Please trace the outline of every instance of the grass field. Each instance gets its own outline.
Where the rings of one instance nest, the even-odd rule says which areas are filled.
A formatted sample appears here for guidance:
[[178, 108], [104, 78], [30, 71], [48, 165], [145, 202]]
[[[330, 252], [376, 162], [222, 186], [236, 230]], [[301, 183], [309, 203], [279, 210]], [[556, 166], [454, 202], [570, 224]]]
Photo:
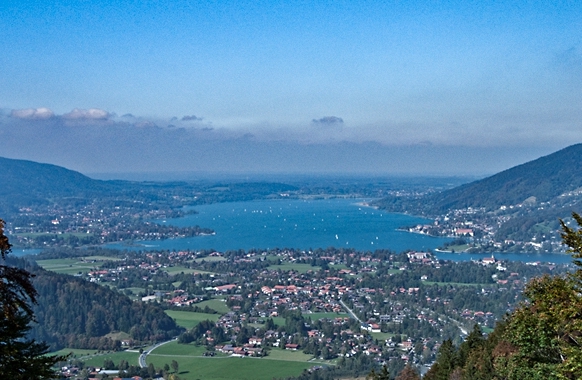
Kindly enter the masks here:
[[182, 345], [176, 342], [172, 342], [155, 349], [147, 358], [147, 363], [153, 363], [155, 367], [163, 367], [164, 363], [170, 364], [173, 359], [179, 363], [179, 375], [181, 379], [186, 380], [206, 379], [211, 380], [228, 380], [232, 379], [249, 380], [270, 380], [274, 378], [285, 378], [291, 376], [297, 376], [304, 370], [318, 364], [317, 362], [310, 362], [312, 356], [299, 351], [288, 351], [276, 349], [270, 351], [268, 356], [264, 358], [242, 358], [226, 356], [221, 353], [214, 357], [201, 357], [206, 350], [204, 346]]
[[446, 285], [457, 286], [464, 286], [483, 287], [491, 286], [494, 284], [490, 284], [470, 283], [448, 282], [439, 282], [427, 281], [423, 281], [423, 284], [428, 285], [438, 285], [442, 286]]
[[99, 261], [117, 261], [121, 259], [104, 256], [90, 256], [82, 259], [80, 258], [67, 259], [69, 258], [59, 259], [54, 259], [40, 260], [36, 261], [38, 265], [42, 267], [43, 269], [59, 273], [69, 274], [86, 273], [99, 267]]
[[98, 367], [103, 366], [105, 359], [111, 359], [117, 366], [121, 360], [125, 360], [131, 365], [138, 365], [139, 352], [119, 351], [121, 352], [115, 352], [95, 355], [91, 357], [84, 361], [87, 366], [94, 366]]
[[375, 338], [373, 339], [378, 339], [379, 341], [383, 341], [391, 338], [395, 335], [390, 333], [374, 332], [370, 332], [370, 335]]
[[153, 352], [148, 355], [148, 362], [150, 357], [159, 356], [168, 356], [166, 355], [177, 356], [201, 357], [206, 351], [206, 346], [197, 346], [193, 344], [179, 344], [176, 340], [158, 347]]
[[223, 257], [215, 256], [209, 256], [207, 257], [199, 258], [192, 260], [198, 263], [203, 262], [201, 261], [208, 262], [216, 262], [223, 261], [227, 260]]
[[263, 358], [267, 360], [282, 360], [287, 361], [306, 362], [310, 361], [313, 357], [313, 355], [303, 353], [302, 351], [284, 350], [275, 348], [270, 350], [268, 356]]
[[[313, 322], [322, 318], [328, 318], [333, 319], [339, 317], [349, 317], [348, 313], [341, 313], [339, 314], [331, 312], [325, 313], [327, 312], [317, 312], [313, 313], [304, 313], [303, 316], [306, 320], [310, 317]], [[263, 318], [264, 320], [268, 319], [272, 319], [274, 323], [278, 326], [285, 326], [285, 318], [281, 317], [266, 317], [268, 318]], [[254, 326], [259, 327], [262, 325], [257, 324]]]
[[216, 321], [220, 318], [220, 314], [214, 314], [200, 313], [187, 311], [166, 310], [165, 313], [175, 320], [178, 325], [187, 329], [190, 329], [195, 326], [202, 321], [207, 320]]
[[43, 268], [43, 269], [59, 273], [70, 274], [76, 274], [80, 272], [86, 273], [91, 271], [97, 267], [96, 263], [83, 262], [77, 259], [50, 259], [48, 260], [38, 260], [37, 264]]
[[114, 352], [98, 353], [97, 350], [74, 349], [66, 348], [49, 354], [52, 355], [67, 355], [72, 352], [71, 358], [82, 358], [86, 365], [100, 367], [103, 365], [105, 359], [110, 359], [117, 365], [122, 360], [126, 360], [131, 365], [138, 365], [139, 352], [134, 352], [124, 351]]
[[267, 269], [272, 270], [291, 271], [290, 270], [296, 271], [300, 273], [305, 273], [309, 271], [319, 271], [321, 268], [317, 266], [312, 266], [308, 264], [286, 263], [285, 264], [277, 265], [272, 265], [267, 268]]
[[224, 357], [201, 358], [197, 357], [184, 358], [178, 357], [149, 355], [147, 361], [153, 363], [155, 367], [163, 367], [166, 363], [170, 364], [172, 360], [176, 360], [179, 364], [179, 377], [183, 380], [195, 380], [199, 379], [210, 380], [271, 380], [274, 378], [283, 378], [300, 375], [304, 369], [310, 368], [315, 364], [303, 362], [299, 362], [280, 360], [272, 360], [257, 358], [246, 358]]
[[96, 355], [97, 354], [97, 350], [93, 349], [77, 349], [65, 348], [58, 351], [49, 353], [49, 355], [67, 355], [72, 353], [72, 357], [81, 357], [85, 356]]
[[324, 318], [334, 319], [334, 318], [342, 317], [340, 318], [349, 317], [350, 316], [346, 313], [342, 313], [326, 312], [314, 312], [312, 313], [303, 313], [303, 316], [305, 319], [310, 318], [314, 321]]
[[185, 267], [179, 266], [175, 266], [171, 267], [162, 268], [160, 269], [164, 271], [171, 275], [183, 273], [185, 274], [198, 273], [212, 273], [210, 272], [202, 271]]
[[229, 312], [230, 310], [224, 301], [225, 300], [219, 299], [210, 299], [212, 300], [203, 301], [199, 303], [195, 304], [195, 306], [197, 306], [203, 309], [206, 305], [207, 306], [212, 309], [224, 314]]

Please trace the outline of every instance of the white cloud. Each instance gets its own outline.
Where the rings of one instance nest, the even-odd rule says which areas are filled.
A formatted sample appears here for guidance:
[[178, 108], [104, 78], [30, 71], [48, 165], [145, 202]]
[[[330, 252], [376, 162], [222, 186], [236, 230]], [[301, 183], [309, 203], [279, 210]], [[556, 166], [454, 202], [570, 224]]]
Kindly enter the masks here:
[[54, 117], [54, 113], [50, 109], [42, 107], [43, 108], [31, 108], [15, 110], [12, 110], [10, 114], [11, 117], [19, 119], [32, 119], [41, 120], [48, 119]]
[[104, 120], [110, 118], [110, 113], [104, 110], [95, 108], [87, 109], [81, 109], [75, 108], [70, 112], [62, 115], [63, 118], [73, 120]]

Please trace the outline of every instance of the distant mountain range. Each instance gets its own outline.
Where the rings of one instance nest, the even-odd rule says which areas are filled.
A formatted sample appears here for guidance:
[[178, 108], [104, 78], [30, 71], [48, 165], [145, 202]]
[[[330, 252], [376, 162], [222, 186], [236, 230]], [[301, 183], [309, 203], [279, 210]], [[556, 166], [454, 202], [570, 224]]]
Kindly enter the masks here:
[[0, 157], [0, 184], [1, 182], [0, 193], [1, 197], [18, 193], [25, 197], [35, 197], [58, 196], [77, 195], [84, 192], [91, 191], [98, 191], [103, 190], [108, 187], [107, 182], [98, 180], [94, 180], [80, 173], [59, 166], [24, 160], [11, 159]]
[[423, 214], [440, 214], [453, 209], [475, 208], [498, 209], [503, 206], [517, 205], [526, 202], [534, 203], [549, 202], [566, 193], [582, 189], [582, 144], [576, 144], [551, 154], [506, 170], [492, 176], [445, 191], [420, 198], [388, 197], [378, 202], [379, 206], [388, 210], [406, 212], [415, 212], [421, 209]]
[[[108, 181], [92, 179], [78, 172], [54, 165], [0, 157], [0, 217], [7, 218], [9, 214], [18, 214], [18, 208], [51, 204], [57, 202], [62, 206], [63, 202], [72, 205], [90, 204], [92, 199], [105, 199], [120, 198], [147, 203], [157, 202], [172, 207], [182, 207], [184, 203], [197, 204], [228, 201], [240, 201], [265, 198], [273, 195], [298, 190], [296, 186], [285, 184], [261, 181], [256, 182], [217, 183], [212, 181], [172, 182], [141, 182], [114, 180]], [[189, 201], [175, 201], [176, 198], [190, 198]]]

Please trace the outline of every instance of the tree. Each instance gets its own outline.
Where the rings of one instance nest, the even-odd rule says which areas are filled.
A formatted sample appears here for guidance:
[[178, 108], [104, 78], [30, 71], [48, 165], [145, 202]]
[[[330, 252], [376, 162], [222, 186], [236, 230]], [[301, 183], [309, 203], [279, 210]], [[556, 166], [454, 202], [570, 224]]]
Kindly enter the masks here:
[[172, 370], [176, 373], [178, 372], [179, 368], [179, 364], [176, 360], [172, 360], [171, 365]]
[[572, 213], [573, 219], [577, 222], [578, 228], [571, 228], [561, 219], [563, 243], [569, 247], [567, 252], [571, 254], [577, 270], [567, 276], [546, 276], [530, 281], [523, 293], [528, 301], [515, 310], [508, 319], [503, 339], [500, 343], [506, 347], [502, 354], [495, 358], [495, 368], [498, 374], [512, 378], [549, 379], [582, 379], [582, 297], [581, 293], [582, 285], [582, 217], [576, 213]]
[[0, 311], [3, 315], [0, 319], [0, 374], [2, 378], [13, 379], [47, 379], [54, 378], [55, 374], [52, 368], [57, 362], [65, 360], [64, 356], [47, 356], [48, 347], [45, 343], [41, 343], [26, 339], [26, 334], [30, 327], [30, 323], [34, 321], [32, 306], [36, 301], [37, 292], [31, 282], [32, 274], [25, 270], [6, 264], [6, 257], [11, 251], [11, 246], [8, 237], [4, 235], [4, 221], [0, 218]]
[[425, 379], [430, 380], [448, 380], [454, 369], [456, 364], [457, 358], [457, 354], [455, 346], [453, 344], [452, 340], [448, 339], [444, 341], [439, 349], [436, 361], [426, 375], [425, 374]]
[[403, 370], [399, 373], [395, 380], [420, 380], [420, 376], [416, 370], [411, 366], [408, 363]]
[[381, 372], [378, 373], [377, 374], [373, 368], [367, 376], [366, 375], [366, 380], [390, 380], [390, 377], [388, 369], [386, 365], [385, 364], [382, 368]]

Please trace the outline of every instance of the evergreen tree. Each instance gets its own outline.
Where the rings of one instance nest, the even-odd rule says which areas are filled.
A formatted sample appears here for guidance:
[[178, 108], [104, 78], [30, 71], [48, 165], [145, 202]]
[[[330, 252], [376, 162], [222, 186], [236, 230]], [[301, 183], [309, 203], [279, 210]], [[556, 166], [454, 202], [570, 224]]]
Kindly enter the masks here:
[[450, 375], [452, 374], [456, 366], [457, 358], [456, 348], [453, 344], [452, 340], [448, 339], [444, 341], [439, 349], [437, 359], [431, 368], [426, 374], [424, 378], [427, 380], [449, 380]]
[[366, 375], [366, 380], [390, 380], [390, 375], [388, 369], [386, 365], [384, 365], [379, 373], [376, 373], [374, 369], [373, 368], [367, 376]]
[[34, 319], [31, 304], [36, 303], [37, 293], [31, 282], [32, 275], [26, 270], [6, 265], [6, 256], [11, 252], [11, 245], [8, 239], [4, 234], [4, 221], [0, 218], [0, 311], [3, 315], [0, 319], [0, 377], [8, 379], [24, 380], [33, 379], [49, 379], [55, 376], [52, 366], [66, 358], [61, 356], [47, 356], [48, 346], [43, 343], [38, 343], [33, 340], [26, 339], [26, 333], [30, 328], [30, 324]]
[[581, 215], [573, 213], [573, 217], [578, 225], [577, 229], [571, 228], [561, 220], [563, 242], [569, 247], [568, 252], [572, 254], [573, 262], [579, 269], [568, 276], [545, 276], [531, 281], [523, 292], [528, 301], [515, 310], [508, 319], [503, 339], [496, 348], [495, 367], [497, 374], [510, 378], [547, 379], [582, 379], [582, 296], [580, 292], [582, 288], [582, 224]]
[[411, 366], [408, 363], [403, 370], [399, 373], [395, 380], [420, 380], [420, 376], [418, 372]]
[[546, 276], [534, 279], [527, 285], [523, 293], [526, 300], [502, 322], [498, 323], [494, 331], [484, 340], [480, 329], [477, 325], [457, 351], [451, 341], [445, 341], [439, 350], [436, 362], [425, 376], [425, 380], [440, 380], [463, 379], [480, 380], [503, 379], [582, 379], [582, 218], [574, 212], [573, 217], [579, 228], [571, 228], [561, 221], [563, 231], [562, 238], [573, 258], [578, 269], [567, 276]]

